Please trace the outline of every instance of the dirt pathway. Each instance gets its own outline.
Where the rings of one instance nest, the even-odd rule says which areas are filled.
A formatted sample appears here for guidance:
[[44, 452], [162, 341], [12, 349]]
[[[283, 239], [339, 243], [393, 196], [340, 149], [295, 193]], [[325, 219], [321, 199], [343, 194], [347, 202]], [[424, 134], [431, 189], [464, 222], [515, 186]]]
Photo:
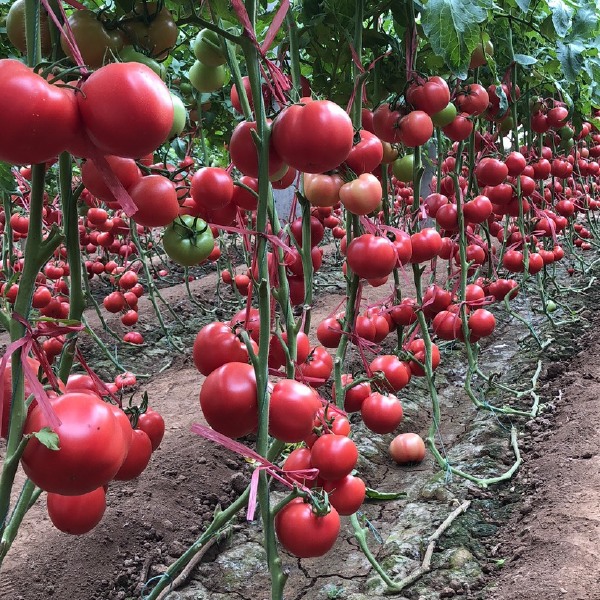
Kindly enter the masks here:
[[600, 600], [600, 590], [600, 344], [593, 332], [588, 339], [589, 347], [571, 362], [551, 365], [548, 371], [551, 389], [556, 399], [553, 414], [543, 415], [530, 424], [531, 438], [526, 454], [525, 467], [515, 482], [524, 489], [525, 501], [504, 534], [496, 553], [499, 560], [506, 559], [497, 581], [482, 597], [488, 600]]

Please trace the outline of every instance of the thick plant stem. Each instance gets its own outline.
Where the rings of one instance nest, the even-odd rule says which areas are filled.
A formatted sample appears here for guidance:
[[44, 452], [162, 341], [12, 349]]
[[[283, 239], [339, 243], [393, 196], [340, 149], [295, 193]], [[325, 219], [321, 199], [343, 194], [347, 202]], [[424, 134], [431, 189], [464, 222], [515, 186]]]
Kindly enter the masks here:
[[[85, 298], [83, 289], [81, 255], [79, 249], [79, 237], [77, 203], [77, 198], [71, 189], [72, 173], [72, 158], [66, 151], [59, 156], [59, 183], [63, 212], [64, 232], [67, 249], [67, 256], [70, 272], [69, 305], [69, 319], [80, 321], [85, 307]], [[66, 336], [66, 342], [61, 357], [58, 375], [65, 384], [73, 364], [77, 337], [77, 333], [71, 333]]]
[[19, 528], [25, 515], [29, 509], [35, 502], [41, 493], [41, 490], [35, 486], [31, 480], [27, 479], [23, 485], [21, 492], [6, 527], [2, 529], [2, 536], [0, 540], [0, 567], [4, 559], [13, 542], [16, 537]]
[[[259, 415], [257, 438], [257, 452], [262, 456], [266, 456], [268, 451], [268, 420], [269, 416], [268, 371], [268, 361], [271, 313], [271, 299], [267, 255], [267, 239], [261, 234], [267, 231], [268, 210], [272, 192], [268, 174], [269, 160], [269, 143], [270, 131], [267, 121], [262, 94], [258, 51], [250, 40], [245, 38], [242, 45], [250, 81], [256, 118], [257, 144], [259, 159], [259, 182], [257, 218], [257, 230], [259, 234], [256, 244], [256, 258], [258, 265], [258, 282], [260, 325], [258, 363], [255, 367]], [[282, 600], [287, 576], [283, 571], [280, 557], [278, 555], [273, 516], [271, 512], [269, 486], [266, 473], [262, 472], [259, 478], [258, 496], [263, 523], [264, 542], [271, 579], [271, 600]], [[256, 6], [253, 1], [248, 1], [246, 8], [253, 23]]]

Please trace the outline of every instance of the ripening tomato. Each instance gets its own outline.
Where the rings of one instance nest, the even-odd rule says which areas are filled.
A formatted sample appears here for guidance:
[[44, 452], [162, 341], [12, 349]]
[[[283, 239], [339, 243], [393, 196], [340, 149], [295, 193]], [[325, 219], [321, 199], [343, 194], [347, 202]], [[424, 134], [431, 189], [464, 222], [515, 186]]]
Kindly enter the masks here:
[[275, 150], [285, 163], [303, 173], [322, 173], [338, 167], [348, 156], [353, 145], [354, 134], [351, 119], [343, 109], [329, 100], [312, 100], [304, 97], [302, 103], [288, 106], [275, 119], [272, 130], [272, 139]]
[[119, 470], [114, 477], [115, 480], [122, 481], [129, 481], [139, 476], [146, 468], [150, 460], [152, 453], [152, 444], [147, 433], [141, 429], [134, 429], [132, 433], [132, 438], [130, 447], [124, 462]]
[[376, 433], [383, 434], [390, 433], [396, 429], [402, 420], [403, 414], [402, 404], [398, 398], [390, 394], [383, 395], [378, 392], [373, 392], [363, 402], [361, 408], [361, 415], [364, 423], [367, 428]]
[[488, 108], [489, 100], [489, 95], [485, 88], [479, 84], [475, 83], [468, 85], [458, 93], [455, 102], [459, 111], [474, 116], [480, 115]]
[[322, 556], [332, 548], [339, 534], [340, 528], [340, 518], [335, 508], [331, 507], [330, 512], [323, 516], [318, 516], [309, 503], [305, 503], [302, 499], [298, 498], [293, 500], [277, 513], [275, 520], [275, 530], [279, 541], [286, 550], [295, 556], [301, 558], [312, 558]]
[[124, 29], [131, 43], [147, 52], [150, 56], [159, 60], [163, 60], [168, 57], [169, 52], [176, 44], [179, 31], [171, 13], [164, 4], [157, 2], [140, 2], [135, 4], [133, 11], [124, 22]]
[[333, 368], [333, 360], [331, 356], [323, 346], [316, 346], [311, 352], [304, 363], [298, 364], [296, 371], [296, 378], [312, 387], [318, 387], [324, 384], [331, 375]]
[[287, 443], [296, 443], [301, 441], [312, 432], [315, 415], [321, 404], [317, 397], [316, 392], [311, 388], [295, 380], [283, 379], [276, 383], [271, 393], [269, 404], [269, 434], [278, 439]]
[[154, 174], [145, 176], [130, 188], [129, 193], [138, 210], [131, 216], [135, 222], [146, 227], [165, 227], [171, 223], [177, 218], [179, 211], [179, 204], [175, 187], [171, 180], [161, 175]]
[[403, 388], [409, 383], [411, 376], [410, 366], [405, 362], [399, 360], [397, 356], [393, 355], [379, 355], [370, 363], [370, 370], [374, 373], [381, 372], [384, 377], [382, 384], [388, 391], [396, 392]]
[[234, 187], [232, 178], [226, 170], [219, 167], [205, 167], [200, 169], [193, 175], [191, 185], [191, 197], [196, 205], [210, 209], [215, 209], [222, 208], [230, 204], [233, 197]]
[[303, 177], [304, 183], [304, 194], [310, 205], [316, 207], [334, 207], [340, 200], [339, 192], [344, 183], [344, 181], [340, 175], [336, 174], [331, 175], [325, 174], [313, 174], [305, 173]]
[[[413, 376], [425, 376], [424, 366], [421, 366], [426, 364], [426, 348], [424, 340], [420, 338], [411, 341], [406, 350], [414, 356], [414, 360], [410, 359], [409, 363]], [[432, 343], [431, 346], [431, 358], [432, 370], [435, 370], [439, 365], [441, 359], [439, 349], [436, 344]]]
[[359, 133], [360, 139], [358, 143], [353, 146], [344, 163], [358, 175], [365, 173], [370, 173], [381, 164], [383, 157], [383, 146], [381, 140], [374, 134], [362, 128]]
[[425, 112], [430, 116], [441, 111], [447, 106], [450, 101], [450, 91], [446, 82], [440, 76], [432, 76], [422, 83], [418, 81], [413, 82], [409, 87], [406, 94], [407, 100], [417, 109]]
[[339, 199], [346, 209], [350, 212], [357, 215], [366, 215], [375, 210], [381, 202], [382, 198], [382, 188], [381, 183], [372, 173], [363, 173], [356, 179], [342, 185], [339, 190]]
[[411, 263], [420, 263], [431, 259], [438, 254], [442, 247], [442, 239], [439, 233], [433, 228], [425, 228], [418, 233], [412, 234], [411, 238], [412, 250]]
[[[126, 442], [122, 434], [122, 429], [114, 414], [111, 406], [99, 399], [97, 395], [83, 392], [71, 392], [51, 399], [52, 408], [62, 423], [55, 429], [59, 439], [60, 450], [50, 450], [34, 437], [29, 441], [21, 460], [24, 471], [36, 485], [44, 490], [65, 495], [78, 495], [89, 492], [109, 482], [118, 471], [126, 457]], [[39, 405], [33, 409], [26, 422], [24, 431], [27, 434], [39, 431], [50, 424], [45, 414]]]
[[254, 369], [251, 365], [239, 362], [228, 362], [211, 372], [203, 383], [200, 393], [200, 403], [205, 419], [212, 428], [226, 436], [234, 438], [246, 435], [253, 431], [258, 423], [258, 406], [256, 380]]
[[396, 265], [398, 258], [394, 244], [386, 237], [369, 234], [364, 234], [353, 239], [347, 249], [347, 257], [348, 265], [359, 277], [367, 279], [374, 279], [385, 276], [390, 274]]
[[104, 514], [106, 507], [105, 491], [103, 487], [99, 487], [85, 494], [68, 496], [52, 493], [47, 493], [47, 511], [53, 525], [62, 532], [74, 535], [81, 535], [89, 532], [100, 522]]
[[65, 150], [77, 133], [79, 122], [77, 106], [63, 89], [51, 84], [19, 61], [11, 59], [1, 59], [0, 64], [0, 79], [2, 83], [0, 90], [0, 160], [15, 164], [36, 164], [49, 161]]
[[418, 463], [424, 459], [425, 455], [425, 445], [422, 438], [417, 433], [403, 433], [395, 437], [390, 444], [389, 448], [389, 452], [395, 462], [399, 464]]
[[77, 95], [79, 109], [83, 123], [90, 138], [103, 153], [131, 158], [139, 158], [155, 150], [166, 140], [173, 125], [174, 111], [171, 95], [164, 82], [146, 65], [131, 63], [112, 63], [98, 69], [81, 85], [81, 93]]
[[337, 511], [341, 515], [348, 516], [354, 514], [360, 507], [364, 500], [366, 492], [366, 487], [364, 481], [360, 478], [352, 475], [348, 475], [339, 481], [325, 481], [323, 487], [324, 491], [328, 492], [328, 497], [331, 504]]
[[430, 116], [425, 111], [415, 110], [400, 119], [398, 125], [400, 141], [408, 147], [415, 147], [423, 145], [430, 139], [433, 134], [433, 123]]
[[320, 436], [314, 443], [311, 449], [311, 463], [312, 467], [319, 469], [319, 476], [326, 480], [337, 480], [341, 479], [350, 473], [355, 466], [358, 459], [358, 451], [354, 442], [346, 436], [331, 433]]

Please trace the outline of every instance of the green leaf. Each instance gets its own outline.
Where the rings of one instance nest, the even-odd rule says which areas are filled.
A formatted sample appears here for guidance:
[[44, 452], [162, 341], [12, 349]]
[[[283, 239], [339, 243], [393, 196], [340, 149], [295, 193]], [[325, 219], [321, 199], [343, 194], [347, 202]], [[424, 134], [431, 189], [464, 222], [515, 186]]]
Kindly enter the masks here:
[[520, 54], [515, 54], [514, 59], [516, 63], [522, 66], [530, 66], [537, 63], [537, 59], [532, 56], [528, 55]]
[[585, 46], [579, 42], [574, 42], [566, 44], [559, 42], [557, 44], [557, 55], [559, 59], [564, 76], [571, 83], [575, 83], [575, 82], [584, 62], [582, 54], [585, 50]]
[[372, 500], [377, 500], [381, 501], [390, 500], [394, 500], [402, 498], [408, 495], [404, 492], [381, 492], [371, 488], [366, 487], [366, 498]]
[[15, 178], [11, 170], [11, 166], [7, 163], [0, 161], [0, 192], [13, 193], [16, 189], [16, 183]]
[[516, 2], [519, 8], [526, 14], [529, 10], [531, 0], [516, 0]]
[[32, 434], [33, 437], [37, 438], [39, 442], [49, 449], [55, 451], [59, 450], [60, 448], [58, 435], [47, 426], [39, 431]]
[[574, 14], [572, 26], [572, 34], [574, 37], [585, 38], [590, 37], [595, 31], [598, 25], [598, 15], [595, 9], [591, 6], [579, 8]]
[[443, 57], [447, 65], [457, 77], [463, 79], [467, 78], [467, 70], [471, 54], [475, 47], [480, 42], [481, 36], [479, 24], [485, 21], [487, 17], [487, 10], [493, 6], [491, 0], [430, 0], [423, 8], [422, 15], [422, 26], [434, 52], [438, 55]]
[[572, 25], [573, 9], [566, 4], [563, 0], [548, 0], [548, 5], [552, 13], [552, 21], [556, 32], [559, 37], [565, 37]]

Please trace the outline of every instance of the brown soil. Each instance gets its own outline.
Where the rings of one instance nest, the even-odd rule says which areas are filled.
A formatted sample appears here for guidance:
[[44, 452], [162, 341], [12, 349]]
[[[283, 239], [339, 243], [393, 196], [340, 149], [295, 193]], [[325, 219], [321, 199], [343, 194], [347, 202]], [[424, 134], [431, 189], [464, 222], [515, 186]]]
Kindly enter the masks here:
[[[153, 345], [127, 357], [143, 371], [156, 374], [139, 386], [149, 392], [151, 405], [162, 413], [168, 426], [164, 440], [145, 473], [134, 482], [111, 485], [107, 497], [109, 506], [102, 522], [91, 534], [75, 538], [56, 531], [47, 518], [43, 499], [29, 513], [0, 574], [0, 598], [10, 600], [125, 600], [141, 598], [145, 581], [163, 572], [196, 538], [210, 520], [216, 506], [227, 506], [247, 485], [251, 468], [231, 453], [190, 433], [192, 423], [203, 422], [197, 399], [202, 380], [188, 355], [175, 357], [167, 371], [157, 372], [172, 361], [168, 352], [152, 354]], [[569, 366], [550, 364], [545, 401], [562, 393], [546, 413], [532, 423], [524, 438], [526, 463], [515, 482], [500, 491], [517, 516], [500, 538], [488, 537], [473, 554], [488, 567], [504, 560], [504, 568], [494, 571], [486, 589], [477, 597], [487, 600], [554, 600], [600, 600], [597, 542], [600, 511], [598, 476], [598, 387], [600, 347], [590, 337], [586, 351]], [[323, 584], [342, 587], [357, 579], [366, 581], [370, 567], [356, 551], [350, 561], [347, 554], [357, 546], [347, 521], [334, 551], [322, 560], [299, 561], [283, 555], [290, 577], [285, 599], [319, 600], [333, 596], [322, 595]], [[369, 486], [385, 491], [421, 489], [437, 470], [430, 457], [416, 468], [398, 468], [388, 457], [383, 443], [377, 442], [380, 453], [363, 474]], [[485, 513], [478, 498], [495, 497], [494, 489], [489, 496], [458, 481], [431, 495], [431, 533], [455, 506], [455, 499], [473, 498], [474, 512]], [[445, 414], [444, 441], [450, 448], [461, 440], [474, 413], [469, 403], [449, 407]], [[365, 515], [384, 538], [407, 501], [365, 504]], [[429, 575], [423, 581], [437, 592], [433, 597], [476, 597], [475, 589], [484, 585], [481, 576], [468, 584], [451, 587]], [[425, 434], [431, 417], [425, 403], [407, 402], [402, 430]], [[243, 591], [248, 593], [218, 594], [217, 598], [267, 598], [268, 576], [261, 566]], [[328, 296], [318, 298], [313, 311], [313, 323], [334, 311], [341, 300], [335, 280], [327, 290]], [[191, 318], [199, 312], [183, 297], [181, 285], [162, 292], [183, 319]], [[194, 283], [191, 288], [208, 303], [214, 290], [214, 274]], [[153, 321], [142, 323], [147, 338], [163, 343]], [[260, 528], [244, 525], [246, 543], [260, 540]], [[216, 572], [210, 564], [199, 565], [198, 577], [214, 577]], [[509, 467], [512, 459], [507, 443], [499, 449], [499, 458]], [[417, 600], [426, 596], [409, 589], [402, 598]], [[205, 559], [210, 563], [220, 548], [213, 549]], [[222, 584], [215, 580], [213, 590], [223, 592]], [[140, 314], [149, 314], [149, 307], [140, 307]], [[457, 385], [449, 374], [447, 386]], [[190, 339], [182, 335], [182, 341], [189, 347]], [[222, 317], [218, 311], [208, 320]], [[370, 290], [374, 296], [385, 292]]]
[[596, 334], [587, 338], [587, 347], [571, 362], [550, 365], [547, 376], [552, 394], [556, 399], [552, 413], [541, 416], [530, 423], [531, 438], [526, 446], [525, 465], [515, 482], [525, 499], [514, 518], [502, 536], [501, 543], [494, 549], [496, 558], [505, 562], [495, 583], [483, 597], [489, 600], [600, 600], [600, 453], [600, 428], [598, 417], [600, 406], [600, 346]]

